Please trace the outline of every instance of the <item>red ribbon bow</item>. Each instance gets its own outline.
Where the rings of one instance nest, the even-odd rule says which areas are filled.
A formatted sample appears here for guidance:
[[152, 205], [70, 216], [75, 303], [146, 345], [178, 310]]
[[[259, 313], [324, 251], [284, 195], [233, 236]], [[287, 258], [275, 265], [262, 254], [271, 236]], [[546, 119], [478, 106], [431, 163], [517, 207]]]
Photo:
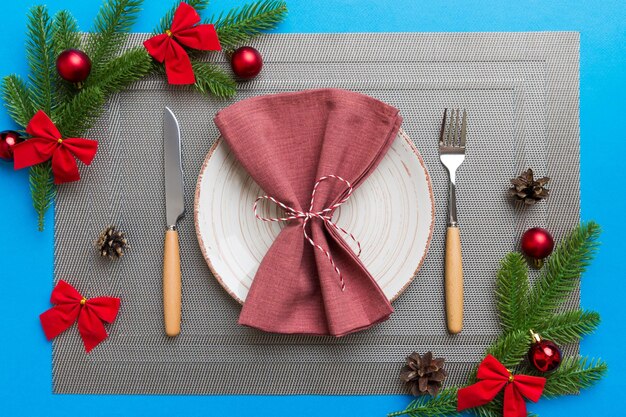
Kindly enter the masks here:
[[62, 138], [59, 131], [44, 111], [39, 110], [29, 122], [26, 131], [32, 137], [29, 139], [14, 146], [14, 169], [20, 169], [44, 162], [52, 158], [52, 168], [55, 184], [76, 181], [80, 179], [78, 167], [74, 156], [89, 166], [96, 154], [98, 145], [98, 141], [81, 138]]
[[78, 320], [78, 330], [88, 353], [101, 342], [108, 337], [103, 322], [112, 323], [116, 318], [120, 305], [120, 299], [112, 297], [99, 297], [88, 299], [84, 297], [73, 287], [61, 279], [52, 291], [51, 302], [54, 306], [40, 315], [40, 319], [45, 335], [49, 341], [69, 328], [72, 324]]
[[199, 15], [192, 6], [182, 2], [175, 12], [170, 29], [145, 41], [144, 45], [150, 55], [159, 62], [165, 62], [166, 72], [169, 84], [195, 84], [195, 78], [190, 58], [182, 45], [191, 48], [201, 50], [222, 50], [213, 24], [202, 24], [195, 26], [201, 20]]
[[514, 375], [492, 355], [487, 355], [478, 368], [477, 377], [480, 381], [470, 386], [458, 390], [458, 399], [457, 410], [459, 411], [483, 405], [493, 400], [504, 386], [504, 398], [503, 413], [504, 417], [527, 417], [525, 398], [535, 402], [540, 398], [546, 382], [546, 378], [526, 375]]

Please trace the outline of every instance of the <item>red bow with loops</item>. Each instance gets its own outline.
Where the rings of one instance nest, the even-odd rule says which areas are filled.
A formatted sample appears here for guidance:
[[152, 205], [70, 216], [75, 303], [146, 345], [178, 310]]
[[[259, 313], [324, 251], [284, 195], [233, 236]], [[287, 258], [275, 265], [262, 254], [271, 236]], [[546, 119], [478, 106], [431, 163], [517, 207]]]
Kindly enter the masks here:
[[545, 387], [546, 379], [542, 377], [523, 375], [514, 375], [492, 355], [487, 355], [478, 368], [477, 376], [479, 382], [459, 390], [457, 409], [459, 411], [483, 405], [493, 400], [504, 387], [504, 398], [503, 413], [504, 417], [527, 417], [525, 398], [534, 402], [538, 401]]
[[45, 335], [49, 341], [69, 328], [74, 322], [78, 321], [78, 330], [88, 353], [108, 336], [103, 322], [112, 323], [116, 318], [120, 305], [120, 299], [112, 297], [97, 297], [89, 299], [85, 298], [73, 287], [61, 279], [52, 291], [51, 302], [54, 306], [40, 315], [40, 319]]
[[204, 24], [196, 25], [202, 20], [194, 8], [186, 3], [182, 2], [175, 12], [170, 29], [145, 41], [144, 45], [150, 55], [159, 62], [165, 62], [166, 75], [170, 84], [195, 84], [195, 77], [190, 59], [183, 46], [194, 49], [203, 50], [222, 50], [213, 24]]
[[14, 169], [20, 169], [44, 162], [52, 158], [52, 169], [55, 185], [80, 180], [80, 175], [75, 157], [88, 166], [96, 155], [98, 145], [98, 141], [81, 138], [62, 138], [59, 131], [45, 112], [40, 109], [29, 122], [26, 131], [31, 138], [14, 146]]

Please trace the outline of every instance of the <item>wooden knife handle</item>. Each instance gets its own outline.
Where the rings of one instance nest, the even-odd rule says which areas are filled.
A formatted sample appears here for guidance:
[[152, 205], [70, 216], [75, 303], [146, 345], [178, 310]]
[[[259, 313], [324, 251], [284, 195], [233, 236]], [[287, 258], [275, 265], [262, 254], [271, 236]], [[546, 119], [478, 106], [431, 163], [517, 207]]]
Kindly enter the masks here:
[[172, 337], [176, 336], [180, 333], [181, 319], [181, 274], [178, 231], [174, 230], [167, 230], [165, 236], [163, 270], [163, 296], [164, 318], [165, 329], [166, 335]]
[[454, 334], [460, 333], [463, 325], [463, 275], [460, 231], [457, 226], [450, 226], [447, 228], [446, 239], [445, 270], [445, 289], [446, 309], [447, 325], [449, 333]]

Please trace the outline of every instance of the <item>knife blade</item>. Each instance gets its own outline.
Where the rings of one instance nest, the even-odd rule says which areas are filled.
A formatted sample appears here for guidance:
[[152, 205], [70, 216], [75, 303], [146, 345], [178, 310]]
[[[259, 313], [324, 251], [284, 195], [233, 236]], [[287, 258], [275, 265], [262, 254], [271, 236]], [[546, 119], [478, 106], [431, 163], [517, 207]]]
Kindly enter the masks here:
[[166, 213], [166, 227], [164, 247], [163, 270], [163, 300], [165, 332], [167, 336], [174, 337], [180, 333], [181, 319], [181, 275], [179, 241], [177, 229], [177, 222], [184, 214], [183, 174], [181, 152], [181, 138], [179, 124], [173, 112], [166, 106], [164, 113], [163, 133], [164, 137], [164, 166]]

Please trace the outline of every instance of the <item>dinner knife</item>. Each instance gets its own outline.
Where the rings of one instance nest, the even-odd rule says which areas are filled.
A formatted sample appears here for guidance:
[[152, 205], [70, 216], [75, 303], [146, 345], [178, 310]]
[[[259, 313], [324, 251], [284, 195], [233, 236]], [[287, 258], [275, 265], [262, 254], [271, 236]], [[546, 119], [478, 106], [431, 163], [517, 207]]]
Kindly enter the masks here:
[[166, 227], [164, 246], [163, 271], [163, 302], [165, 331], [167, 336], [174, 337], [180, 333], [181, 319], [181, 268], [180, 263], [179, 240], [177, 229], [177, 222], [184, 214], [183, 173], [182, 169], [180, 131], [178, 122], [172, 111], [166, 107], [164, 111], [164, 123], [163, 127], [164, 139], [164, 166], [166, 213]]

